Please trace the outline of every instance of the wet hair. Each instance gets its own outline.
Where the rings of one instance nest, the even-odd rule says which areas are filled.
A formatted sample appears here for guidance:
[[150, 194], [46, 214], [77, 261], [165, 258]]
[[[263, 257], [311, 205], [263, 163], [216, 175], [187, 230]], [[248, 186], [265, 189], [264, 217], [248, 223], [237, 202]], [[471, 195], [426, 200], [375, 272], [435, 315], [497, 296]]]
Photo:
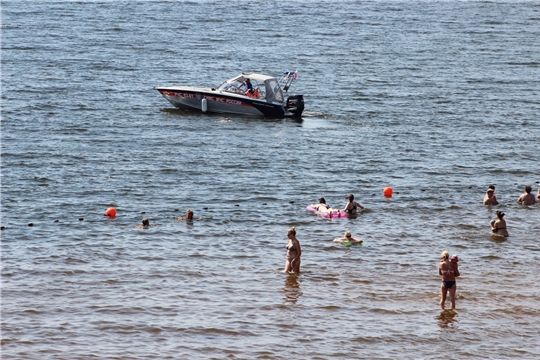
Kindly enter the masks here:
[[326, 204], [326, 200], [322, 197], [319, 199], [319, 203], [324, 204]]
[[186, 218], [194, 217], [193, 216], [193, 211], [190, 209], [189, 208], [186, 212]]
[[445, 260], [449, 259], [449, 252], [446, 250], [444, 250], [441, 254], [441, 256], [440, 254], [441, 259], [445, 259]]
[[292, 227], [287, 230], [287, 235], [294, 234], [292, 235], [296, 235], [296, 231], [295, 227]]
[[345, 233], [345, 237], [351, 237], [352, 235], [350, 231], [346, 231]]
[[492, 184], [488, 186], [488, 190], [489, 189], [495, 190], [495, 185]]
[[354, 199], [354, 195], [353, 194], [349, 194], [348, 196], [348, 200], [351, 201], [355, 200]]
[[143, 218], [142, 221], [143, 226], [148, 226], [150, 225], [149, 220], [148, 218]]
[[504, 217], [505, 213], [501, 211], [496, 211], [496, 216], [500, 219], [502, 219]]
[[532, 191], [532, 187], [527, 185], [526, 187], [525, 185], [525, 191], [526, 193], [530, 193]]

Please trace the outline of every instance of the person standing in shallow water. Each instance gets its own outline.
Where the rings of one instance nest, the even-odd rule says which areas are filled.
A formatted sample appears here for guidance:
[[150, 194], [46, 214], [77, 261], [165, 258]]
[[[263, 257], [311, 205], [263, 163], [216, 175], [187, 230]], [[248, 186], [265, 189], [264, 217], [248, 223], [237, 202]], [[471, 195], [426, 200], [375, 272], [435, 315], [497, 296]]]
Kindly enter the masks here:
[[301, 263], [300, 257], [302, 253], [299, 241], [296, 238], [296, 230], [293, 226], [287, 230], [287, 236], [289, 240], [288, 244], [286, 246], [287, 251], [285, 269], [284, 267], [284, 272], [289, 273], [293, 272], [294, 273], [300, 273], [300, 261]]
[[532, 188], [531, 186], [526, 186], [525, 189], [525, 193], [521, 195], [517, 201], [519, 204], [524, 205], [534, 205], [535, 203], [535, 198], [533, 194], [531, 194]]
[[500, 211], [496, 211], [496, 214], [497, 220], [492, 220], [491, 223], [491, 229], [493, 233], [494, 234], [506, 237], [510, 236], [507, 230], [507, 228], [506, 222], [503, 218], [505, 214], [504, 212]]
[[441, 291], [441, 296], [440, 305], [441, 309], [445, 309], [445, 303], [448, 291], [450, 295], [451, 308], [454, 309], [455, 307], [455, 296], [457, 288], [456, 281], [456, 277], [461, 276], [458, 269], [457, 262], [451, 262], [450, 257], [448, 251], [444, 250], [441, 254], [441, 259], [439, 265], [439, 275], [442, 276]]
[[495, 195], [494, 196], [495, 187], [492, 185], [491, 184], [488, 188], [483, 201], [483, 205], [498, 205], [498, 202]]
[[360, 209], [364, 209], [364, 207], [359, 203], [355, 201], [354, 200], [354, 195], [352, 194], [350, 194], [347, 196], [348, 202], [345, 207], [342, 211], [344, 211], [348, 214], [356, 214], [359, 208]]

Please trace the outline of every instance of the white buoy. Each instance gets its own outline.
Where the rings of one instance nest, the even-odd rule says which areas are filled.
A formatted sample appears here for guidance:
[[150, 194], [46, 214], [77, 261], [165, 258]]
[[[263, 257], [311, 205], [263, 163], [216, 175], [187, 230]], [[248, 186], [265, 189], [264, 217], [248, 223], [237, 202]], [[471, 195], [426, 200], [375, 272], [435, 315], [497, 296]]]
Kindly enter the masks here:
[[201, 101], [201, 108], [202, 112], [206, 112], [207, 110], [207, 102], [206, 98], [203, 98]]

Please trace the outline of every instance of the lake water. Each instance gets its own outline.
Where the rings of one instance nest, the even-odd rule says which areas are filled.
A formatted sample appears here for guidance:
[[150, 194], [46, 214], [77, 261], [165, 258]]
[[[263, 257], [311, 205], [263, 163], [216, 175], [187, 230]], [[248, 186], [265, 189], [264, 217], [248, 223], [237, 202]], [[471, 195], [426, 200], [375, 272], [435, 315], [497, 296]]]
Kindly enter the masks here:
[[[515, 202], [526, 186], [540, 187], [540, 2], [439, 1], [293, 2], [201, 1], [6, 1], [2, 1], [1, 225], [2, 275], [2, 359], [196, 359], [272, 359], [518, 358], [540, 358], [540, 292], [537, 285], [540, 273], [540, 205], [522, 207]], [[301, 119], [268, 119], [204, 114], [175, 110], [153, 87], [159, 85], [215, 85], [244, 71], [275, 75], [297, 69], [300, 75], [291, 90], [305, 96], [306, 109]], [[439, 309], [440, 279], [436, 267], [443, 249], [461, 257], [456, 311]], [[350, 192], [367, 209], [355, 218], [326, 220], [304, 210], [323, 195], [331, 205], [343, 207]], [[301, 275], [284, 275], [286, 229], [295, 225], [303, 249]], [[489, 223], [497, 210], [505, 211], [510, 237], [500, 240], [490, 235]], [[344, 247], [332, 243], [347, 230], [366, 241], [363, 247]], [[488, 184], [495, 184], [499, 207], [483, 207], [482, 200]], [[189, 224], [175, 219], [190, 208], [197, 220]], [[157, 226], [136, 230], [144, 216]], [[109, 206], [118, 210], [115, 220], [102, 216]], [[395, 189], [392, 199], [381, 196], [386, 185]]]

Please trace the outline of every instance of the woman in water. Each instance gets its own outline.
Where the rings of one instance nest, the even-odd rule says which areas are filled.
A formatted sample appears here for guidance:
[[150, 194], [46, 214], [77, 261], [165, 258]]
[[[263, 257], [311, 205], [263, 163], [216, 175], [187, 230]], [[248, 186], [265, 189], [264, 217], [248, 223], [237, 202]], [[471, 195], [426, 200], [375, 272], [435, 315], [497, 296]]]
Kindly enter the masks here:
[[356, 214], [358, 208], [360, 209], [364, 209], [364, 207], [360, 204], [358, 202], [354, 201], [354, 196], [353, 194], [349, 194], [347, 198], [348, 198], [348, 202], [343, 210], [349, 214]]
[[357, 244], [362, 244], [363, 242], [363, 240], [357, 238], [353, 238], [351, 233], [350, 231], [346, 231], [344, 235], [344, 237], [334, 239], [333, 241], [337, 243], [341, 243], [348, 242], [352, 244], [354, 243]]
[[311, 204], [310, 206], [314, 209], [320, 212], [327, 212], [327, 211], [332, 208], [330, 206], [326, 204], [326, 202], [324, 198], [320, 198], [318, 204]]
[[509, 235], [506, 228], [506, 221], [502, 218], [504, 217], [505, 213], [501, 211], [496, 211], [496, 214], [497, 220], [492, 220], [491, 223], [491, 229], [494, 234], [501, 236], [508, 237]]
[[484, 195], [483, 205], [498, 205], [498, 202], [495, 195], [494, 196], [495, 187], [494, 185], [490, 185], [487, 190], [485, 196]]
[[525, 189], [525, 193], [521, 195], [517, 201], [519, 204], [524, 205], [534, 205], [535, 203], [535, 198], [533, 194], [531, 194], [532, 188], [531, 186], [526, 186]]
[[293, 226], [287, 230], [287, 236], [289, 240], [288, 244], [286, 246], [287, 251], [285, 269], [284, 267], [284, 272], [289, 273], [293, 272], [298, 274], [300, 271], [300, 265], [301, 249], [299, 241], [296, 238], [296, 230]]
[[441, 260], [438, 267], [439, 273], [442, 277], [440, 306], [444, 310], [447, 293], [448, 291], [450, 294], [451, 309], [455, 309], [455, 296], [457, 287], [456, 282], [456, 277], [460, 276], [458, 268], [457, 263], [451, 262], [450, 260], [448, 251], [444, 250], [441, 254]]

